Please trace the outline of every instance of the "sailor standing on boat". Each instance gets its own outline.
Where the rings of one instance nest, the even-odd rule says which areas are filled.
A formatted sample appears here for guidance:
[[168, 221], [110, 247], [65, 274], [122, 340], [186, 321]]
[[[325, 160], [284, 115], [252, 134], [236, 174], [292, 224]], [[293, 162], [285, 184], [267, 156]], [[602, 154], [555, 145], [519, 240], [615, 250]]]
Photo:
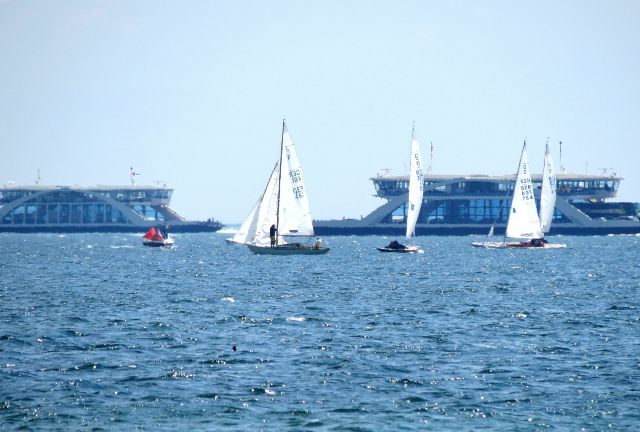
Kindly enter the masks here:
[[277, 228], [275, 224], [272, 224], [271, 228], [270, 226], [270, 233], [271, 247], [275, 247], [277, 244]]

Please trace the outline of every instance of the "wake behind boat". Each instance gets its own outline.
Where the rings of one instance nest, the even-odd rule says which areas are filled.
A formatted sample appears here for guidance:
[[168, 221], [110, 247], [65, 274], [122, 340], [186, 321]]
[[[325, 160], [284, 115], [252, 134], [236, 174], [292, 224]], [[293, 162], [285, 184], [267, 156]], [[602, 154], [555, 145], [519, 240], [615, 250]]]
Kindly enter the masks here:
[[540, 249], [558, 249], [567, 248], [566, 244], [545, 243], [539, 246], [535, 246], [530, 243], [532, 242], [473, 242], [472, 246], [476, 247], [493, 248], [517, 248]]
[[[556, 177], [553, 171], [553, 165], [549, 150], [548, 144], [546, 144], [540, 204], [540, 214], [537, 212], [526, 150], [526, 140], [522, 150], [506, 231], [505, 238], [513, 238], [522, 239], [526, 241], [514, 242], [473, 242], [472, 247], [503, 248], [507, 247], [551, 249], [566, 248], [566, 244], [550, 244], [544, 238], [544, 233], [549, 231], [553, 217], [556, 198]], [[493, 226], [488, 235], [492, 236]]]
[[[410, 167], [406, 221], [407, 224], [405, 237], [409, 241], [415, 234], [415, 229], [417, 221], [422, 205], [424, 189], [424, 176], [421, 152], [419, 144], [415, 136], [415, 129], [412, 128]], [[394, 240], [385, 247], [377, 248], [380, 252], [413, 253], [423, 253], [423, 250], [418, 246], [408, 246], [400, 243]]]
[[306, 246], [299, 242], [289, 243], [283, 237], [304, 237], [311, 238], [314, 234], [312, 220], [301, 167], [293, 141], [283, 120], [279, 161], [275, 165], [262, 196], [243, 225], [246, 229], [241, 228], [238, 234], [245, 236], [234, 240], [243, 241], [253, 253], [268, 255], [318, 255], [327, 253], [330, 249], [323, 246], [321, 240], [317, 239], [313, 246]]

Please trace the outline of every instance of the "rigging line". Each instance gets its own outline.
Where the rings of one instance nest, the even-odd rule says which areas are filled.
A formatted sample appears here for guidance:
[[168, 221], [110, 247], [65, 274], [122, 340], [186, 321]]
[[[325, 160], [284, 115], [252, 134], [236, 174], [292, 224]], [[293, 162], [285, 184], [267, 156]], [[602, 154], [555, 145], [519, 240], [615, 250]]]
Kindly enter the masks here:
[[[504, 204], [505, 203], [508, 196], [511, 191], [507, 188], [506, 194], [505, 194], [504, 198], [500, 200], [500, 204], [499, 209], [495, 218], [490, 228], [490, 232], [492, 235], [495, 226], [497, 222], [500, 217]], [[515, 184], [514, 186], [514, 194], [515, 192]], [[506, 235], [506, 230], [505, 233]]]

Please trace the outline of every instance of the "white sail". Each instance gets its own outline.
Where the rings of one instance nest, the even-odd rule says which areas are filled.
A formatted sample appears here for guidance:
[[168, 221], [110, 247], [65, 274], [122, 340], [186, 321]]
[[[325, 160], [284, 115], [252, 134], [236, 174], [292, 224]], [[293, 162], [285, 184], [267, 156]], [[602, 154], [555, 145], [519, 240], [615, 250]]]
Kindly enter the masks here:
[[292, 139], [285, 125], [283, 125], [280, 176], [279, 216], [278, 231], [280, 235], [290, 235], [313, 236], [314, 234], [310, 209], [303, 178], [302, 169], [298, 159], [296, 149]]
[[279, 170], [279, 163], [276, 163], [263, 193], [247, 218], [243, 223], [238, 232], [232, 239], [232, 242], [248, 244], [269, 244], [269, 229], [271, 225], [276, 222], [274, 217], [272, 222], [268, 217], [270, 208], [275, 208], [277, 201], [277, 182]]
[[542, 230], [545, 234], [549, 232], [551, 225], [555, 206], [557, 189], [556, 184], [557, 179], [554, 171], [552, 159], [549, 150], [548, 144], [547, 143], [545, 151], [542, 185], [540, 203], [540, 222]]
[[409, 187], [407, 207], [407, 217], [406, 238], [409, 239], [415, 234], [415, 228], [421, 207], [423, 198], [424, 182], [423, 163], [419, 143], [412, 132], [409, 181]]
[[[230, 240], [235, 243], [244, 244], [251, 240], [255, 235], [255, 227], [259, 208], [262, 197], [256, 203], [248, 216], [235, 234]], [[250, 232], [252, 225], [254, 228], [253, 232]]]
[[537, 212], [526, 150], [526, 141], [523, 147], [512, 200], [506, 231], [506, 237], [524, 239], [542, 238], [543, 234]]
[[[253, 233], [253, 238], [250, 239], [249, 243], [262, 246], [268, 246], [270, 243], [270, 227], [277, 223], [278, 188], [278, 184], [280, 173], [280, 165], [278, 161], [274, 168], [269, 179], [258, 208], [254, 223], [250, 226], [249, 231]], [[279, 241], [280, 245], [283, 242]]]

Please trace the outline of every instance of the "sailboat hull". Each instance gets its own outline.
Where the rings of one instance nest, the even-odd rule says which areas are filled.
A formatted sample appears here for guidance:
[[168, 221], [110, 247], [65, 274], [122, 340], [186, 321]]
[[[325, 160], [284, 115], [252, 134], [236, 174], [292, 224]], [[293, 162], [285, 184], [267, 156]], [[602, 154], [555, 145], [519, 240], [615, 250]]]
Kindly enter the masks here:
[[424, 252], [420, 247], [416, 246], [408, 246], [405, 248], [400, 249], [396, 248], [376, 248], [381, 252], [386, 252], [405, 253], [424, 253]]
[[273, 247], [265, 246], [247, 245], [250, 250], [255, 254], [264, 255], [319, 255], [326, 254], [329, 250], [329, 248], [316, 248], [305, 246], [299, 243], [288, 243], [290, 244], [280, 245]]
[[566, 244], [560, 244], [546, 243], [542, 246], [533, 246], [525, 242], [473, 242], [472, 246], [476, 247], [491, 248], [517, 248], [540, 249], [555, 249], [566, 248]]
[[143, 240], [143, 246], [154, 247], [170, 247], [174, 245], [174, 241], [173, 239], [153, 240], [148, 240], [147, 239]]

